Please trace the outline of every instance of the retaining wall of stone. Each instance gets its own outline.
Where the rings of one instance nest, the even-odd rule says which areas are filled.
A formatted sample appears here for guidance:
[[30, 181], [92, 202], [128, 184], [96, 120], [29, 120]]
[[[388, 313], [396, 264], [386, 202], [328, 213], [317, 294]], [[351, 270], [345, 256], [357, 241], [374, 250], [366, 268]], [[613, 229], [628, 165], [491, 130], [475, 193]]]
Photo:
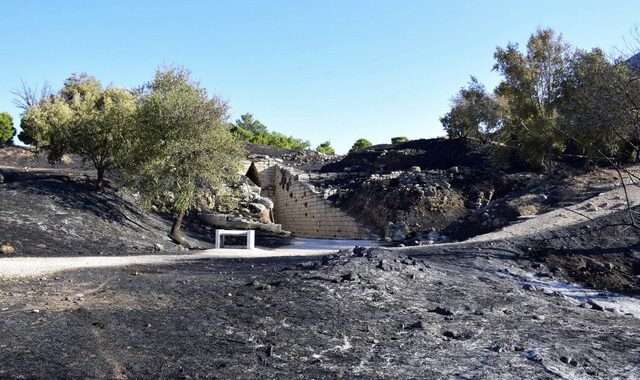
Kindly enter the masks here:
[[[371, 233], [353, 218], [329, 203], [324, 197], [323, 193], [319, 192], [307, 180], [308, 176], [291, 168], [277, 165], [273, 167], [275, 176], [274, 203], [274, 218], [276, 223], [281, 224], [284, 230], [291, 231], [294, 235], [306, 237], [341, 238], [366, 239], [372, 237]], [[270, 178], [271, 173], [265, 173], [265, 178]]]

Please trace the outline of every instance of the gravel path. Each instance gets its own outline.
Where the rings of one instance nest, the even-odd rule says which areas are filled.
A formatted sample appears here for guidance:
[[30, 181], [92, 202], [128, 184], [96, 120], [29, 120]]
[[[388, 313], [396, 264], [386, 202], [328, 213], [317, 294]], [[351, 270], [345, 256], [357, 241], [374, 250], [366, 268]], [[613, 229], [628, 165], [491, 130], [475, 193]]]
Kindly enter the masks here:
[[[619, 188], [614, 190], [608, 191], [577, 204], [558, 209], [552, 211], [523, 221], [523, 222], [507, 226], [501, 230], [486, 234], [474, 237], [465, 241], [465, 243], [508, 240], [512, 238], [529, 236], [551, 230], [554, 230], [601, 217], [623, 210], [627, 207], [623, 188]], [[627, 187], [630, 202], [633, 207], [640, 205], [640, 187], [631, 185]]]
[[97, 268], [120, 267], [136, 265], [158, 265], [185, 262], [191, 262], [204, 259], [229, 259], [252, 258], [287, 257], [317, 256], [337, 253], [333, 249], [275, 249], [271, 250], [259, 249], [252, 250], [228, 248], [226, 249], [210, 249], [187, 255], [150, 255], [128, 256], [98, 256], [76, 257], [28, 257], [6, 258], [0, 259], [0, 278], [7, 278], [39, 276], [70, 270]]

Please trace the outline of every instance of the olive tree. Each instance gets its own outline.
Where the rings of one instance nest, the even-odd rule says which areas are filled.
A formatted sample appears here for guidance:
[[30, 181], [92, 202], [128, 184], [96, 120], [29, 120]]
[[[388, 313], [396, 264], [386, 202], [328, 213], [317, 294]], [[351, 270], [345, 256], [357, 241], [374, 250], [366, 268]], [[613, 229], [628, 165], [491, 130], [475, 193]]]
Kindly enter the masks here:
[[67, 139], [67, 128], [73, 116], [73, 111], [69, 105], [59, 97], [55, 96], [51, 96], [42, 100], [40, 103], [32, 105], [25, 111], [21, 119], [21, 132], [18, 136], [23, 143], [35, 145], [37, 151], [44, 146], [49, 146], [52, 140], [58, 144], [64, 143]]
[[571, 62], [564, 84], [564, 90], [560, 108], [561, 129], [577, 142], [577, 146], [586, 157], [585, 164], [588, 166], [594, 158], [599, 158], [597, 152], [608, 155], [617, 155], [628, 138], [628, 132], [633, 122], [633, 118], [629, 111], [632, 105], [625, 93], [629, 79], [629, 70], [623, 62], [610, 62], [599, 48], [589, 52], [579, 51]]
[[34, 143], [37, 148], [46, 144], [49, 162], [57, 162], [67, 153], [77, 154], [94, 166], [97, 172], [96, 188], [103, 187], [105, 174], [109, 170], [114, 168], [130, 144], [132, 126], [134, 122], [137, 107], [136, 98], [132, 92], [118, 88], [103, 88], [97, 78], [84, 74], [73, 74], [65, 80], [64, 85], [60, 91], [43, 99], [39, 103], [30, 105], [24, 113], [21, 123], [23, 131], [20, 137], [24, 143]]
[[517, 44], [508, 44], [506, 48], [498, 48], [494, 55], [496, 62], [494, 69], [504, 77], [496, 90], [496, 94], [505, 100], [501, 110], [504, 126], [500, 131], [503, 138], [520, 149], [531, 164], [536, 166], [547, 167], [555, 154], [562, 150], [564, 138], [557, 133], [558, 123], [558, 108], [562, 93], [562, 86], [570, 56], [570, 49], [560, 36], [550, 29], [543, 29], [531, 35], [526, 46], [526, 54], [520, 51]]
[[85, 161], [90, 161], [97, 171], [96, 187], [101, 188], [104, 183], [105, 172], [114, 168], [117, 163], [126, 152], [131, 142], [131, 135], [137, 107], [136, 98], [130, 91], [119, 88], [108, 88], [102, 91], [93, 92], [82, 100], [72, 99], [74, 114], [66, 132], [59, 143], [51, 142], [50, 159], [59, 160], [66, 151], [80, 155]]
[[155, 204], [172, 213], [174, 220], [169, 236], [178, 244], [188, 246], [181, 234], [180, 230], [183, 218], [190, 210], [195, 209], [202, 188], [218, 188], [236, 179], [243, 154], [242, 146], [229, 130], [227, 104], [217, 97], [208, 95], [205, 89], [191, 79], [188, 71], [178, 68], [170, 68], [157, 71], [153, 80], [142, 88], [134, 140], [126, 167], [134, 186], [138, 188], [145, 205]]
[[14, 135], [16, 131], [13, 125], [13, 120], [10, 114], [4, 112], [0, 112], [0, 147], [6, 143], [10, 142]]
[[488, 94], [484, 86], [474, 77], [472, 77], [467, 87], [460, 89], [458, 93], [451, 101], [452, 107], [450, 111], [440, 119], [445, 131], [450, 138], [467, 137], [485, 138], [491, 133], [500, 127], [499, 108], [498, 102], [493, 94]]

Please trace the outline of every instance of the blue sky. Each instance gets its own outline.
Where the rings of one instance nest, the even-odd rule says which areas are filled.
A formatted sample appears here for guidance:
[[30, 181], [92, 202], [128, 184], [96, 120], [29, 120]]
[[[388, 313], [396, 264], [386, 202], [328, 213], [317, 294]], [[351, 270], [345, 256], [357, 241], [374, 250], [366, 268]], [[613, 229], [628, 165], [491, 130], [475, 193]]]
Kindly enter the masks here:
[[623, 49], [632, 29], [640, 25], [640, 1], [539, 0], [533, 1], [323, 0], [119, 1], [0, 0], [0, 47], [3, 53], [0, 59], [0, 111], [8, 111], [19, 125], [19, 110], [13, 105], [10, 91], [19, 87], [21, 78], [33, 86], [48, 81], [56, 90], [72, 72], [88, 72], [106, 84], [133, 87], [151, 79], [155, 68], [164, 65], [180, 65], [188, 68], [209, 92], [229, 101], [232, 120], [248, 111], [273, 130], [310, 140], [314, 147], [329, 139], [339, 152], [346, 152], [356, 139], [363, 137], [375, 143], [388, 142], [393, 135], [421, 138], [443, 135], [438, 118], [448, 111], [450, 97], [474, 75], [490, 89], [498, 82], [492, 69], [494, 49], [510, 41], [524, 44], [529, 35], [540, 27], [551, 27], [562, 33], [569, 42], [580, 48], [600, 47], [611, 53]]

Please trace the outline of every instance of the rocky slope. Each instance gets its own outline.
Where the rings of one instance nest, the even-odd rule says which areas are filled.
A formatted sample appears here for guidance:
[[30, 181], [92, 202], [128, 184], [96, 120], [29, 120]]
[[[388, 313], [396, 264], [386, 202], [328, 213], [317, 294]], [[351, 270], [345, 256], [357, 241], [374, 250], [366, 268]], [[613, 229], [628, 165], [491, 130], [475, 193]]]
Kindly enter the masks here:
[[396, 145], [379, 145], [347, 156], [341, 160], [324, 166], [322, 172], [341, 171], [334, 179], [317, 181], [316, 186], [325, 189], [328, 199], [395, 244], [414, 245], [461, 240], [500, 229], [521, 219], [584, 200], [601, 192], [620, 186], [620, 180], [614, 170], [598, 170], [586, 173], [565, 163], [558, 163], [554, 170], [546, 173], [532, 171], [506, 147], [465, 139], [433, 139], [412, 141]]

